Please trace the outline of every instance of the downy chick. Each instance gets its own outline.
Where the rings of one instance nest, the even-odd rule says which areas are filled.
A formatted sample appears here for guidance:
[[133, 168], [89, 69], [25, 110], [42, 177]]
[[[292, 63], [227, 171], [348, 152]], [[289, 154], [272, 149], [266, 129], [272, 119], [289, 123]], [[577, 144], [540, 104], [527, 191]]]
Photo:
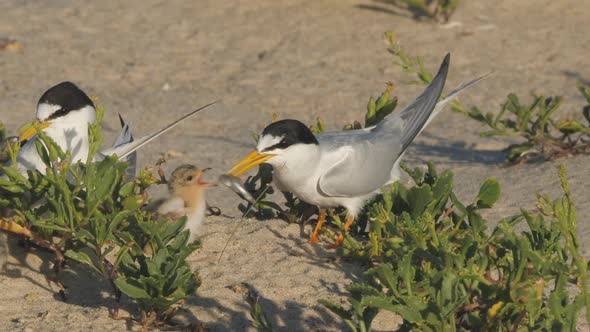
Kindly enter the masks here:
[[189, 242], [194, 241], [200, 233], [204, 220], [206, 208], [205, 191], [212, 184], [203, 181], [202, 176], [209, 168], [201, 170], [192, 165], [184, 164], [175, 169], [172, 173], [168, 185], [170, 197], [166, 199], [157, 206], [156, 210], [158, 214], [173, 219], [177, 219], [184, 216], [188, 218], [185, 226], [190, 232]]

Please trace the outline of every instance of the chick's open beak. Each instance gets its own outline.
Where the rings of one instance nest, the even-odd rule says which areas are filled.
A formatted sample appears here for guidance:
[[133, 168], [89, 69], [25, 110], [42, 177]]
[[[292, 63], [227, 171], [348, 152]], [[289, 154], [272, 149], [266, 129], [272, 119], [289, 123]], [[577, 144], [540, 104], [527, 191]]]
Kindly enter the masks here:
[[239, 162], [232, 168], [227, 173], [233, 176], [238, 176], [242, 174], [251, 168], [265, 162], [276, 155], [272, 154], [261, 154], [256, 150], [254, 150], [246, 156], [243, 160]]
[[194, 183], [198, 185], [206, 187], [215, 186], [215, 184], [210, 183], [203, 180], [202, 178], [205, 173], [211, 169], [212, 168], [205, 168], [205, 169], [197, 171], [195, 175], [196, 175], [196, 179]]
[[37, 120], [32, 123], [28, 125], [26, 125], [21, 128], [22, 132], [19, 138], [19, 141], [22, 142], [29, 139], [38, 133], [36, 128], [40, 128], [38, 129], [42, 130], [48, 127], [52, 123], [48, 122], [42, 122], [38, 120]]

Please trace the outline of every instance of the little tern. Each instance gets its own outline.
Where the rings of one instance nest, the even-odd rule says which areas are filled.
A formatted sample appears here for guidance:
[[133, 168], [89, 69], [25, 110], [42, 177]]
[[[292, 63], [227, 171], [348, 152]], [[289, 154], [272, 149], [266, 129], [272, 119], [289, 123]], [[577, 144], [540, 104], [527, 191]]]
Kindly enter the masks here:
[[[273, 178], [279, 187], [294, 194], [303, 201], [318, 206], [320, 211], [317, 224], [308, 243], [319, 243], [318, 235], [326, 216], [326, 209], [341, 206], [347, 209], [347, 215], [344, 226], [346, 232], [367, 201], [379, 193], [383, 186], [400, 179], [399, 161], [412, 141], [444, 106], [450, 100], [462, 90], [474, 84], [486, 76], [480, 77], [458, 87], [437, 103], [442, 92], [449, 68], [450, 54], [447, 54], [437, 74], [420, 96], [400, 112], [394, 112], [374, 126], [356, 130], [329, 132], [314, 135], [307, 126], [299, 121], [290, 119], [278, 121], [269, 125], [262, 131], [256, 148], [227, 172], [232, 176], [239, 176], [256, 165], [267, 163], [273, 166]], [[334, 246], [341, 246], [344, 234], [340, 234]]]
[[[46, 135], [54, 140], [64, 151], [69, 150], [71, 154], [71, 162], [87, 162], [89, 149], [88, 125], [96, 122], [96, 112], [94, 104], [87, 94], [71, 82], [63, 82], [50, 88], [42, 95], [37, 104], [36, 119], [32, 126], [21, 134], [20, 141], [24, 142], [17, 156], [17, 162], [19, 170], [24, 176], [28, 170], [38, 170], [44, 174], [46, 166], [38, 154], [35, 144], [36, 136], [36, 128], [41, 129]], [[190, 112], [167, 126], [149, 135], [134, 140], [128, 125], [121, 119], [122, 130], [112, 147], [98, 152], [94, 159], [100, 160], [115, 154], [122, 160], [129, 158], [133, 162], [134, 158], [133, 153], [138, 149], [193, 115], [215, 103], [214, 102]]]
[[84, 92], [71, 82], [63, 82], [50, 88], [42, 95], [37, 104], [36, 117], [34, 124], [21, 134], [20, 141], [24, 142], [17, 156], [17, 163], [20, 172], [26, 175], [26, 171], [36, 169], [43, 173], [46, 167], [38, 153], [35, 144], [36, 126], [43, 130], [46, 135], [54, 140], [64, 151], [69, 150], [71, 153], [72, 163], [80, 161], [85, 162], [89, 151], [88, 132], [88, 125], [96, 122], [96, 114], [94, 103]]

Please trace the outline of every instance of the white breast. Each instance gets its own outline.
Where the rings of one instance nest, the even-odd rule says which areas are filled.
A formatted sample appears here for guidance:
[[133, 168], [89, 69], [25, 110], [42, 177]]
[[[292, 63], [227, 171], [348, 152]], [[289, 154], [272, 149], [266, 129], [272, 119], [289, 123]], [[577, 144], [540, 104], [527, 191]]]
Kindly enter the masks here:
[[189, 242], [194, 242], [202, 232], [203, 225], [205, 218], [206, 204], [203, 200], [203, 203], [198, 205], [196, 208], [191, 209], [187, 209], [187, 222], [184, 229], [188, 229], [190, 232]]
[[325, 171], [327, 166], [332, 165], [338, 160], [339, 156], [335, 153], [319, 153], [318, 147], [314, 145], [299, 145], [290, 147], [288, 153], [270, 159], [269, 162], [274, 167], [273, 179], [277, 182], [277, 186], [283, 190], [292, 192], [297, 197], [310, 204], [325, 208], [331, 208], [341, 206], [346, 208], [351, 215], [356, 216], [361, 210], [365, 202], [377, 193], [372, 193], [358, 197], [332, 197], [321, 194], [318, 189], [318, 182], [320, 177]]

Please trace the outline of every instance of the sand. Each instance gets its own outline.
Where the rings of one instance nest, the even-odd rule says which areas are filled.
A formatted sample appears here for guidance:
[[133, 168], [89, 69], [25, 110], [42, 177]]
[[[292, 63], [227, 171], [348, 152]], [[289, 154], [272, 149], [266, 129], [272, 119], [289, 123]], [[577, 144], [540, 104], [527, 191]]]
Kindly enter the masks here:
[[[344, 124], [363, 117], [367, 100], [383, 91], [386, 82], [393, 81], [402, 106], [411, 101], [422, 88], [401, 84], [414, 79], [393, 65], [382, 34], [393, 30], [410, 54], [422, 54], [429, 70], [435, 70], [447, 51], [452, 54], [448, 88], [494, 69], [495, 75], [463, 94], [462, 102], [495, 112], [510, 91], [526, 99], [532, 92], [566, 97], [560, 116], [566, 117], [579, 112], [583, 100], [574, 87], [577, 81], [590, 82], [590, 37], [587, 30], [590, 2], [573, 0], [463, 1], [447, 26], [413, 20], [411, 15], [385, 1], [174, 1], [140, 0], [84, 3], [80, 1], [0, 1], [0, 36], [19, 40], [22, 50], [0, 50], [0, 119], [12, 130], [33, 118], [36, 100], [49, 87], [64, 80], [72, 80], [91, 95], [96, 95], [107, 110], [105, 125], [108, 143], [115, 137], [119, 112], [131, 123], [137, 136], [148, 133], [186, 112], [218, 98], [222, 102], [140, 151], [139, 166], [150, 163], [169, 150], [184, 154], [168, 163], [168, 171], [185, 162], [212, 168], [211, 176], [220, 175], [253, 147], [251, 133], [260, 131], [275, 112], [282, 118], [296, 118], [311, 124], [320, 115], [330, 129], [338, 129]], [[279, 221], [244, 220], [219, 264], [216, 259], [239, 219], [238, 198], [224, 187], [216, 187], [209, 194], [209, 202], [221, 208], [225, 216], [208, 218], [203, 248], [191, 258], [191, 264], [199, 271], [204, 282], [197, 295], [186, 302], [187, 315], [199, 319], [212, 331], [251, 330], [246, 303], [233, 285], [246, 281], [260, 292], [262, 305], [279, 331], [339, 331], [346, 326], [318, 303], [318, 299], [345, 300], [345, 286], [362, 278], [360, 266], [338, 260], [334, 252], [305, 242], [312, 228]], [[456, 175], [456, 190], [463, 199], [471, 200], [486, 177], [496, 177], [502, 185], [503, 196], [488, 216], [492, 220], [517, 212], [519, 207], [534, 208], [535, 193], [542, 191], [558, 197], [557, 165], [565, 164], [579, 210], [579, 233], [585, 257], [589, 257], [590, 217], [587, 172], [588, 154], [541, 164], [502, 167], [503, 153], [510, 140], [479, 138], [480, 127], [463, 116], [445, 110], [414, 143], [405, 158], [414, 166], [433, 159], [440, 169], [451, 169]], [[62, 275], [69, 288], [67, 304], [59, 300], [45, 278], [52, 255], [38, 250], [25, 252], [11, 236], [7, 266], [0, 278], [0, 331], [125, 330], [127, 324], [107, 318], [113, 303], [106, 284], [97, 283], [91, 272], [75, 264]], [[375, 330], [392, 330], [399, 318], [381, 314], [375, 322]]]

